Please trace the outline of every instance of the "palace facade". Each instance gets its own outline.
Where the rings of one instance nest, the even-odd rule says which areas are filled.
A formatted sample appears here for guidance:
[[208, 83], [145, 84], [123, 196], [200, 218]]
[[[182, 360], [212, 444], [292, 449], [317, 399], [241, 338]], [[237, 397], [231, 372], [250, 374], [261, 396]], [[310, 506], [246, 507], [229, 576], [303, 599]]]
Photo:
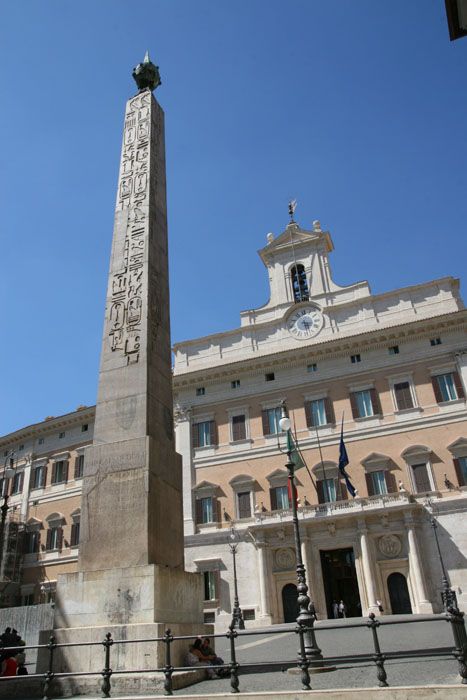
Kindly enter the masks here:
[[[278, 237], [268, 234], [266, 246], [258, 251], [269, 276], [270, 298], [265, 306], [241, 312], [237, 329], [174, 345], [174, 411], [177, 446], [184, 463], [185, 567], [204, 576], [205, 618], [223, 630], [231, 619], [233, 592], [231, 543], [236, 544], [239, 601], [248, 627], [288, 621], [296, 616], [295, 560], [284, 437], [279, 428], [281, 405], [285, 402], [307, 468], [296, 471], [302, 551], [311, 593], [319, 618], [331, 616], [333, 601], [344, 600], [349, 615], [376, 613], [423, 613], [441, 610], [442, 569], [435, 540], [438, 536], [443, 561], [461, 609], [467, 610], [467, 414], [465, 396], [467, 385], [467, 315], [459, 291], [459, 281], [449, 277], [373, 296], [366, 281], [340, 288], [332, 279], [329, 257], [333, 250], [332, 236], [316, 220], [308, 231], [292, 221]], [[10, 494], [1, 577], [3, 583], [2, 604], [30, 604], [52, 598], [58, 573], [75, 571], [79, 544], [80, 497], [86, 446], [92, 443], [94, 409], [82, 407], [69, 415], [49, 419], [0, 438], [0, 449], [5, 458], [14, 449], [17, 468], [14, 478], [3, 484]], [[347, 470], [358, 493], [350, 497], [338, 469], [341, 422], [350, 463]]]

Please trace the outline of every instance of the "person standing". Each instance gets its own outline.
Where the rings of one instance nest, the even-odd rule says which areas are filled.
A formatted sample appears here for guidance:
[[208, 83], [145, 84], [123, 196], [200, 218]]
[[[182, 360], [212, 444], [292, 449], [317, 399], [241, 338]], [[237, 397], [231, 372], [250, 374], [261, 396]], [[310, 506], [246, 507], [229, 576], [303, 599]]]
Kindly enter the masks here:
[[343, 600], [341, 599], [338, 606], [338, 613], [340, 618], [346, 618], [346, 614], [347, 610], [346, 606]]
[[339, 616], [339, 606], [336, 600], [333, 600], [332, 605], [332, 612], [334, 619], [337, 619]]

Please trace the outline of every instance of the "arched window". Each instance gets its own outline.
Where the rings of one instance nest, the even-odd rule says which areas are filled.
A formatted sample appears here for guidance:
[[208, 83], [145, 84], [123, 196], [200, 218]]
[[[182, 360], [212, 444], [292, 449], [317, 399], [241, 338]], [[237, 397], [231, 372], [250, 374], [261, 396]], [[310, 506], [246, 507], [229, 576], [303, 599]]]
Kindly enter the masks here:
[[295, 303], [309, 300], [309, 292], [304, 265], [298, 264], [291, 267], [291, 277], [293, 294]]

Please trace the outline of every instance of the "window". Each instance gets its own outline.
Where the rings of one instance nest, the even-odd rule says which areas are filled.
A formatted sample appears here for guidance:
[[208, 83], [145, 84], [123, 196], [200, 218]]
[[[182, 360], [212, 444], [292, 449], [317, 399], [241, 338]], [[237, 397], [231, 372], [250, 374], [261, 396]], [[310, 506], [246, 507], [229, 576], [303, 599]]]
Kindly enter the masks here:
[[232, 441], [238, 441], [246, 439], [246, 427], [245, 414], [232, 416], [231, 422], [232, 426]]
[[437, 337], [438, 338], [434, 338], [430, 339], [430, 345], [432, 346], [436, 346], [442, 344], [442, 342], [441, 338]]
[[196, 501], [196, 520], [197, 524], [204, 524], [208, 523], [217, 522], [217, 500], [213, 497], [209, 496], [209, 497], [198, 498]]
[[41, 465], [34, 468], [32, 472], [32, 488], [35, 489], [44, 488], [46, 483], [46, 477], [47, 469], [45, 465]]
[[12, 495], [20, 494], [22, 491], [24, 475], [23, 471], [19, 472], [17, 471], [14, 476], [12, 481], [11, 494]]
[[255, 610], [253, 609], [244, 609], [242, 612], [244, 621], [248, 621], [255, 620]]
[[47, 531], [46, 551], [55, 550], [60, 550], [61, 552], [63, 541], [63, 530], [61, 526], [50, 527]]
[[351, 363], [357, 363], [361, 362], [361, 358], [360, 354], [353, 354], [355, 355], [351, 355]]
[[305, 410], [308, 428], [327, 425], [335, 422], [334, 411], [333, 412], [332, 402], [326, 397], [318, 399], [312, 400], [305, 403]]
[[267, 382], [276, 380], [275, 379], [275, 375], [272, 371], [271, 373], [266, 373], [265, 376], [265, 381]]
[[78, 479], [83, 477], [84, 467], [84, 454], [79, 454], [76, 458], [75, 464], [74, 475], [74, 479]]
[[295, 303], [309, 300], [309, 292], [304, 265], [298, 264], [291, 267], [291, 278], [293, 295]]
[[352, 392], [350, 396], [353, 418], [356, 419], [369, 417], [381, 414], [381, 408], [379, 402], [378, 396], [374, 388]]
[[239, 388], [240, 386], [240, 380], [238, 379], [231, 381], [231, 388], [234, 389]]
[[246, 491], [242, 492], [237, 492], [237, 510], [239, 519], [247, 518], [251, 518], [251, 495], [250, 491]]
[[23, 596], [22, 597], [22, 603], [20, 603], [24, 606], [30, 606], [34, 605], [34, 593], [30, 593]]
[[278, 510], [283, 510], [291, 508], [288, 491], [288, 487], [286, 485], [274, 487], [270, 489], [271, 507], [271, 511]]
[[21, 444], [18, 449], [19, 451], [23, 451], [24, 449], [24, 444]]
[[88, 430], [88, 424], [83, 424], [81, 427], [81, 432], [87, 432]]
[[206, 421], [202, 421], [193, 425], [192, 439], [194, 448], [206, 447], [218, 444], [217, 443], [217, 434], [215, 421], [211, 420]]
[[217, 600], [218, 596], [217, 590], [218, 586], [217, 584], [218, 580], [218, 571], [204, 571], [204, 600], [206, 601]]
[[76, 521], [72, 523], [71, 530], [70, 545], [71, 547], [78, 546], [79, 542], [80, 525], [80, 521]]
[[454, 458], [454, 464], [459, 485], [460, 486], [467, 486], [467, 456], [458, 458]]
[[317, 365], [316, 363], [312, 363], [308, 365], [307, 366], [307, 372], [312, 373], [317, 371]]
[[52, 470], [52, 478], [51, 480], [52, 484], [65, 483], [68, 477], [68, 462], [64, 460], [61, 460], [54, 462]]
[[61, 439], [65, 437], [65, 432], [60, 432], [59, 435], [59, 439]]
[[39, 437], [38, 444], [40, 445], [44, 444], [44, 439], [42, 436], [40, 439]]
[[40, 531], [38, 530], [28, 532], [25, 534], [24, 549], [25, 554], [29, 554], [38, 553], [40, 548]]
[[416, 492], [420, 493], [432, 491], [432, 487], [431, 482], [429, 477], [427, 464], [424, 461], [423, 463], [413, 464], [411, 465], [414, 483]]
[[201, 396], [205, 395], [205, 387], [200, 387], [196, 388], [196, 396]]
[[276, 407], [274, 408], [269, 408], [262, 411], [263, 435], [272, 435], [277, 434], [282, 431], [280, 431], [279, 422], [281, 418], [282, 414], [281, 407]]
[[316, 481], [317, 485], [318, 497], [319, 503], [325, 503], [334, 502], [337, 500], [336, 485], [336, 479], [332, 478], [327, 478]]
[[378, 471], [375, 471], [369, 474], [366, 474], [368, 493], [369, 496], [376, 495], [382, 495], [387, 494], [388, 491], [386, 483], [385, 472], [382, 470]]
[[215, 622], [215, 616], [216, 618], [215, 612], [204, 612], [204, 617], [203, 615], [204, 623], [207, 624], [214, 624]]
[[394, 355], [399, 354], [399, 346], [397, 345], [393, 345], [395, 346], [390, 346], [388, 349], [388, 351], [390, 355]]
[[464, 392], [460, 378], [457, 371], [432, 376], [432, 383], [437, 403], [442, 403], [464, 398]]
[[414, 404], [410, 387], [410, 383], [406, 381], [394, 383], [394, 392], [397, 408], [400, 411], [414, 408]]

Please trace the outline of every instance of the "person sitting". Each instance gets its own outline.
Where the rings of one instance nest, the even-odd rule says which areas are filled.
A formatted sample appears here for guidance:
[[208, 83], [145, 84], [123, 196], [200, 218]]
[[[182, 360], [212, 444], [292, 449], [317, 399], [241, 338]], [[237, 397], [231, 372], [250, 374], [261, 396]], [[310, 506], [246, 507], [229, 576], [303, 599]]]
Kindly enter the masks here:
[[11, 655], [11, 652], [4, 652], [1, 664], [0, 676], [16, 676], [17, 670], [17, 663], [13, 655]]
[[191, 666], [195, 666], [208, 665], [206, 669], [208, 679], [213, 679], [220, 678], [211, 666], [211, 659], [207, 656], [204, 655], [201, 649], [201, 639], [197, 638], [194, 642], [189, 648], [186, 658], [187, 665]]
[[25, 664], [26, 657], [24, 653], [25, 652], [21, 652], [16, 655], [16, 659], [17, 665], [16, 675], [28, 675], [28, 671]]
[[[220, 657], [216, 655], [215, 651], [211, 648], [210, 644], [210, 640], [208, 637], [204, 637], [201, 641], [201, 650], [205, 657], [210, 659], [210, 664], [217, 666], [224, 666], [224, 660]], [[216, 669], [217, 674], [223, 676], [227, 676], [231, 674], [228, 668]]]

